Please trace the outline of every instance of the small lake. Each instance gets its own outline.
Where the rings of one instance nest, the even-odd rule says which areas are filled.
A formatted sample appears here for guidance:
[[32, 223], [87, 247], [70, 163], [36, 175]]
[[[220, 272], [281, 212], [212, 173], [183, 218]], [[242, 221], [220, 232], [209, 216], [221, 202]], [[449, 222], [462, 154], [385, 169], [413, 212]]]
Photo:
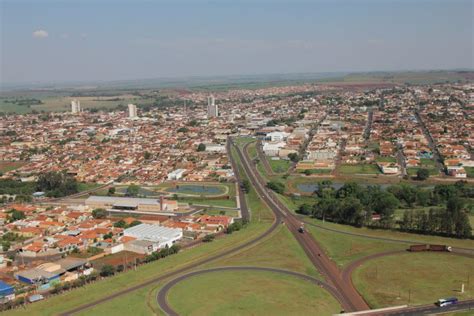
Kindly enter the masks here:
[[177, 187], [167, 188], [166, 191], [169, 192], [173, 193], [190, 194], [196, 194], [201, 195], [199, 194], [215, 195], [222, 194], [225, 192], [223, 188], [215, 186], [195, 185], [178, 185]]

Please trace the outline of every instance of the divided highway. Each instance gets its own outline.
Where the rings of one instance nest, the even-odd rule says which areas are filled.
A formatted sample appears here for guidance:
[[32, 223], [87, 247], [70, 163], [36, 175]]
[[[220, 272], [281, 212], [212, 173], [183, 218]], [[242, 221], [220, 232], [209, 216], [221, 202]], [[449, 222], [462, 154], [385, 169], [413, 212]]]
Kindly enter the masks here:
[[[312, 263], [327, 280], [329, 284], [335, 288], [342, 299], [341, 304], [346, 311], [351, 311], [366, 310], [370, 308], [360, 295], [352, 285], [344, 280], [336, 264], [330, 260], [321, 247], [310, 234], [304, 233], [299, 233], [298, 229], [301, 225], [301, 221], [294, 215], [290, 212], [284, 204], [280, 202], [273, 192], [266, 188], [266, 184], [256, 169], [247, 152], [248, 144], [243, 147], [243, 152], [236, 146], [237, 151], [245, 171], [248, 177], [259, 196], [271, 209], [277, 218], [277, 220], [281, 220], [287, 226], [303, 249]], [[232, 142], [231, 138], [228, 142]]]

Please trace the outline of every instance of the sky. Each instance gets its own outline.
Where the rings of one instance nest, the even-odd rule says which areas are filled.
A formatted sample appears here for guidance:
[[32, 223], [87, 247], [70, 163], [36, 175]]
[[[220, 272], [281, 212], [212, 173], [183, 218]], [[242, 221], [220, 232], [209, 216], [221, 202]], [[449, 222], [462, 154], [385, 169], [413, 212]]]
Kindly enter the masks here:
[[157, 78], [176, 78], [194, 76], [240, 75], [265, 74], [443, 69], [473, 68], [474, 31], [473, 0], [340, 0], [312, 1], [290, 0], [219, 1], [179, 0], [170, 1], [120, 0], [0, 0], [0, 46], [1, 62], [0, 83], [100, 81]]

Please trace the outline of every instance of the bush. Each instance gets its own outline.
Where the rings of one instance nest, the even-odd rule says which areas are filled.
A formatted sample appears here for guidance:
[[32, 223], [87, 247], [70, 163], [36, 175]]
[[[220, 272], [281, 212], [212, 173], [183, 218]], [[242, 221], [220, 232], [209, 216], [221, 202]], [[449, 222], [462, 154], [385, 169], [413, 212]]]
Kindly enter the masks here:
[[283, 194], [285, 190], [285, 185], [282, 183], [274, 181], [271, 181], [267, 183], [267, 187], [272, 190], [279, 194]]
[[211, 242], [215, 239], [215, 235], [213, 234], [208, 234], [210, 235], [206, 235], [203, 239], [202, 241], [205, 242]]
[[422, 181], [428, 179], [429, 177], [429, 171], [428, 169], [420, 168], [422, 169], [418, 169], [416, 175], [417, 173], [417, 179]]
[[111, 265], [103, 265], [101, 269], [100, 274], [102, 277], [106, 277], [114, 274], [115, 272], [115, 267]]

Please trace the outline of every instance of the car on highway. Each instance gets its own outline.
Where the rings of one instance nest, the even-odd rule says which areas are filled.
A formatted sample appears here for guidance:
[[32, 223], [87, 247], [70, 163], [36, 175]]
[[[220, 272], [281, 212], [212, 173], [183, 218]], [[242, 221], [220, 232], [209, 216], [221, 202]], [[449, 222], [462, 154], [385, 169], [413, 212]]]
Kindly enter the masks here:
[[456, 297], [453, 297], [449, 298], [439, 299], [436, 304], [437, 305], [440, 307], [443, 307], [448, 306], [454, 304], [455, 304], [459, 301], [458, 300]]

